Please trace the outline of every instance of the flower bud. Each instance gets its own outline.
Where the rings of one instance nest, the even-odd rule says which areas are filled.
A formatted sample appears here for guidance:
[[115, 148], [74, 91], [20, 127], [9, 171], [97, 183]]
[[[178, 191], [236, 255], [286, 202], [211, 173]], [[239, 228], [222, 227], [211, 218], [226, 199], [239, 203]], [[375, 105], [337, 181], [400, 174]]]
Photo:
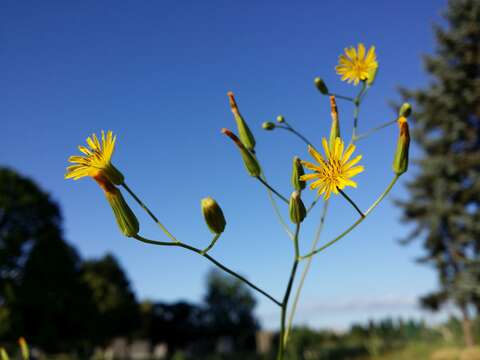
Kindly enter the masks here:
[[9, 356], [5, 349], [2, 347], [0, 347], [0, 360], [10, 360]]
[[275, 125], [276, 126], [273, 122], [265, 122], [262, 124], [262, 128], [265, 130], [271, 130], [275, 129]]
[[289, 209], [290, 217], [291, 221], [295, 224], [298, 224], [302, 222], [306, 216], [306, 209], [302, 201], [300, 196], [300, 192], [296, 190], [296, 191], [292, 192], [289, 203]]
[[227, 129], [223, 128], [222, 132], [235, 142], [239, 150], [248, 173], [252, 176], [256, 177], [260, 176], [261, 172], [260, 166], [255, 158], [247, 149], [237, 136]]
[[276, 119], [278, 123], [283, 123], [285, 122], [285, 118], [281, 115], [278, 115]]
[[136, 217], [124, 199], [119, 189], [106, 178], [101, 175], [93, 176], [94, 179], [104, 191], [104, 193], [113, 211], [117, 223], [122, 233], [128, 237], [132, 237], [139, 233], [139, 223]]
[[210, 197], [206, 197], [201, 200], [201, 207], [204, 218], [207, 225], [212, 232], [216, 234], [221, 234], [224, 230], [226, 225], [226, 221], [222, 210], [218, 204], [214, 199]]
[[408, 103], [403, 103], [399, 110], [399, 117], [403, 117], [407, 118], [410, 116], [412, 109], [411, 105]]
[[338, 110], [335, 97], [334, 96], [330, 96], [331, 116], [332, 118], [329, 142], [330, 147], [332, 150], [335, 143], [337, 137], [340, 137], [340, 128], [338, 114]]
[[227, 94], [229, 98], [231, 110], [234, 116], [237, 126], [238, 132], [240, 139], [245, 147], [249, 150], [253, 152], [255, 145], [255, 139], [253, 135], [245, 121], [241, 115], [235, 100], [233, 92], [228, 92]]
[[320, 93], [324, 95], [328, 95], [329, 91], [328, 92], [328, 88], [325, 83], [321, 78], [318, 77], [314, 79], [315, 84], [317, 88], [320, 92]]
[[296, 155], [293, 159], [291, 181], [294, 188], [294, 189], [299, 191], [304, 189], [306, 185], [305, 181], [300, 180], [300, 177], [305, 174], [304, 171], [303, 167], [300, 160]]
[[30, 356], [30, 353], [28, 345], [24, 337], [20, 337], [18, 340], [18, 343], [21, 351], [22, 359], [25, 360], [29, 360]]
[[409, 133], [408, 123], [406, 117], [399, 117], [398, 122], [400, 132], [397, 144], [397, 148], [395, 154], [393, 164], [392, 166], [394, 171], [398, 175], [400, 175], [407, 171], [408, 167], [409, 149], [410, 138]]

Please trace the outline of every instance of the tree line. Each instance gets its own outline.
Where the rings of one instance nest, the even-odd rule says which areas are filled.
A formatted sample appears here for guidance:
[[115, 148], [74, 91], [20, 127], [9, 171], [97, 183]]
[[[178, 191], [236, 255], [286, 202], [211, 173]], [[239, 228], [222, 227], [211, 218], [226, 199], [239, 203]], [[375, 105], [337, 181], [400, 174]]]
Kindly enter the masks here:
[[14, 343], [18, 337], [23, 336], [33, 345], [49, 353], [67, 352], [89, 355], [96, 346], [104, 346], [115, 337], [149, 339], [152, 343], [165, 342], [171, 351], [196, 344], [204, 351], [212, 351], [220, 337], [230, 336], [236, 349], [253, 349], [258, 324], [253, 314], [255, 300], [250, 291], [239, 282], [214, 271], [208, 273], [205, 300], [200, 304], [181, 302], [170, 304], [138, 301], [120, 264], [113, 255], [108, 254], [98, 259], [82, 259], [74, 247], [64, 240], [61, 226], [62, 218], [59, 206], [31, 180], [8, 168], [0, 168], [0, 340]]

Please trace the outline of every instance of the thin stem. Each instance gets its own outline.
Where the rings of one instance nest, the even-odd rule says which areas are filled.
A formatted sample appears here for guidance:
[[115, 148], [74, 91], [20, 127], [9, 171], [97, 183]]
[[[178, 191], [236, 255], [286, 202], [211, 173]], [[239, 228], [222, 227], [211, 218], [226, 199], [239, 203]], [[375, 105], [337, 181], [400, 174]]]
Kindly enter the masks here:
[[[272, 194], [272, 191], [268, 188], [266, 188], [267, 194], [272, 206], [275, 213], [281, 225], [284, 229], [290, 238], [293, 240], [294, 236], [289, 227], [285, 221], [279, 209], [276, 201]], [[261, 177], [266, 181], [267, 181], [265, 176], [262, 172]]]
[[331, 246], [349, 233], [357, 226], [367, 218], [367, 217], [373, 210], [387, 195], [393, 187], [400, 175], [395, 175], [394, 179], [391, 182], [383, 193], [377, 199], [364, 214], [365, 216], [360, 218], [355, 222], [348, 228], [338, 236], [326, 244], [319, 248], [307, 254], [308, 255], [301, 256], [301, 259], [305, 259], [309, 258]]
[[299, 240], [298, 240], [300, 228], [300, 224], [296, 225], [294, 240], [295, 255], [288, 283], [282, 303], [281, 308], [281, 323], [279, 339], [279, 349], [277, 357], [277, 360], [283, 360], [286, 346], [285, 335], [286, 316], [288, 305], [289, 300], [299, 261]]
[[202, 255], [205, 255], [208, 251], [212, 249], [221, 235], [222, 234], [216, 234], [214, 238], [212, 240], [210, 244], [203, 250], [202, 251]]
[[336, 189], [340, 192], [340, 193], [355, 209], [360, 215], [361, 217], [365, 217], [365, 215], [359, 208], [353, 200], [343, 191], [339, 188]]
[[306, 209], [307, 214], [312, 210], [317, 203], [321, 196], [321, 195], [317, 193], [316, 197], [315, 198], [307, 209], [307, 211]]
[[346, 100], [352, 102], [354, 101], [354, 98], [341, 95], [334, 93], [328, 93], [329, 96], [335, 96], [336, 98]]
[[282, 200], [286, 203], [289, 204], [289, 200], [283, 196], [271, 186], [261, 177], [259, 176], [255, 177], [265, 186], [270, 190]]
[[354, 110], [353, 121], [353, 127], [351, 141], [349, 142], [354, 143], [354, 140], [355, 142], [357, 132], [359, 117], [359, 115], [360, 105], [364, 94], [367, 90], [366, 81], [362, 81], [362, 87], [358, 94], [353, 101], [355, 106]]
[[203, 250], [194, 247], [180, 242], [175, 243], [158, 241], [147, 239], [139, 235], [135, 235], [134, 238], [142, 242], [156, 245], [165, 246], [172, 246], [184, 248], [196, 253], [204, 257], [221, 269], [231, 275], [248, 285], [250, 287], [263, 295], [279, 306], [282, 306], [282, 302], [278, 301], [272, 296], [249, 281], [244, 277], [235, 272], [224, 265], [208, 254], [203, 252]]
[[[287, 345], [289, 335], [292, 329], [293, 325], [293, 321], [298, 304], [303, 286], [307, 275], [310, 269], [313, 257], [309, 257], [304, 268], [296, 291], [291, 310], [290, 311], [288, 323], [286, 330], [285, 337], [285, 342]], [[314, 240], [311, 247], [311, 251], [315, 250], [316, 247], [320, 239], [320, 236], [324, 226], [325, 220], [327, 214], [329, 201], [327, 199], [324, 204], [320, 219], [315, 236]]]
[[276, 127], [282, 129], [283, 129], [292, 133], [301, 139], [304, 143], [313, 147], [312, 142], [311, 142], [303, 135], [296, 130], [285, 121], [286, 126], [277, 125]]
[[388, 122], [387, 122], [377, 127], [371, 129], [367, 131], [366, 132], [356, 136], [353, 140], [355, 142], [359, 140], [363, 139], [367, 137], [373, 133], [387, 127], [396, 123], [397, 121], [398, 120], [393, 120]]
[[161, 229], [171, 240], [175, 242], [179, 242], [167, 229], [150, 210], [140, 199], [127, 185], [128, 184], [124, 183], [122, 185], [125, 189], [134, 199], [147, 213], [158, 225]]

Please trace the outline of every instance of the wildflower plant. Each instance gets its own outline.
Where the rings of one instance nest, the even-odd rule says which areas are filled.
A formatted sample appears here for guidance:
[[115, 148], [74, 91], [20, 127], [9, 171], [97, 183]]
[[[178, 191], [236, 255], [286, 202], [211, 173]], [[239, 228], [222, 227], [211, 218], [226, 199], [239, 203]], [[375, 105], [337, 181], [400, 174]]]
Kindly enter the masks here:
[[[254, 135], [241, 113], [233, 93], [228, 93], [230, 106], [237, 126], [238, 135], [225, 127], [221, 132], [228, 137], [238, 149], [247, 173], [265, 188], [279, 222], [293, 242], [294, 258], [283, 296], [278, 299], [214, 258], [209, 253], [226, 228], [227, 222], [220, 206], [212, 197], [201, 199], [201, 210], [207, 226], [211, 230], [213, 237], [208, 246], [202, 249], [187, 244], [176, 238], [133, 191], [128, 186], [123, 175], [111, 162], [116, 140], [112, 132], [102, 133], [100, 139], [94, 134], [86, 140], [88, 147], [78, 147], [84, 156], [73, 156], [68, 159], [73, 165], [68, 167], [65, 178], [76, 180], [86, 176], [94, 179], [103, 191], [112, 209], [118, 225], [124, 235], [148, 244], [182, 248], [202, 256], [224, 271], [235, 277], [277, 305], [280, 310], [280, 332], [277, 359], [282, 360], [284, 357], [297, 306], [305, 279], [309, 271], [313, 257], [342, 239], [359, 225], [385, 198], [399, 178], [407, 169], [410, 138], [407, 119], [411, 112], [410, 104], [403, 104], [397, 118], [358, 135], [359, 110], [366, 94], [373, 85], [378, 69], [377, 57], [374, 46], [367, 51], [362, 43], [356, 48], [352, 47], [345, 49], [345, 55], [340, 55], [336, 72], [341, 76], [341, 80], [361, 86], [355, 97], [332, 93], [321, 78], [315, 78], [314, 83], [321, 94], [330, 97], [331, 119], [330, 133], [322, 139], [318, 148], [281, 116], [277, 116], [276, 122], [269, 121], [262, 124], [262, 128], [267, 131], [284, 130], [299, 138], [304, 143], [312, 159], [293, 158], [291, 174], [292, 192], [288, 198], [268, 182], [255, 150], [256, 142]], [[345, 192], [348, 187], [356, 188], [358, 183], [352, 178], [365, 170], [361, 163], [362, 155], [356, 153], [356, 142], [396, 122], [400, 128], [396, 147], [392, 138], [393, 168], [392, 180], [364, 212]], [[318, 245], [332, 195], [343, 197], [358, 214], [358, 219], [334, 238], [322, 245]], [[164, 241], [148, 239], [139, 234], [140, 226], [135, 214], [124, 199], [122, 190], [129, 194], [161, 229], [168, 239]], [[323, 209], [309, 253], [301, 254], [299, 244], [301, 226], [319, 200], [323, 200]], [[353, 103], [354, 107], [352, 126], [353, 130], [349, 140], [342, 138], [337, 99]], [[301, 195], [307, 186], [317, 193], [310, 206], [305, 206]], [[291, 303], [294, 282], [300, 262], [306, 263]], [[288, 211], [292, 226], [283, 218], [281, 205]]]

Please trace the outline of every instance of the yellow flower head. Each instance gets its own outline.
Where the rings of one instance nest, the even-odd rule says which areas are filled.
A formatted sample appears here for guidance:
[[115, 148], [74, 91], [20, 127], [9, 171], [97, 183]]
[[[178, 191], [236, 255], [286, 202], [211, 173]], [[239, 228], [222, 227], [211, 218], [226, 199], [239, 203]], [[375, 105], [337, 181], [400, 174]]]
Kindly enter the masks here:
[[95, 134], [87, 138], [86, 141], [89, 147], [79, 146], [79, 150], [86, 156], [71, 156], [68, 161], [75, 164], [68, 167], [65, 176], [66, 179], [71, 178], [75, 180], [88, 176], [94, 178], [98, 176], [102, 176], [106, 178], [115, 185], [122, 185], [124, 178], [120, 171], [111, 164], [111, 158], [114, 150], [116, 138], [111, 131], [108, 131], [106, 135], [102, 129], [101, 136], [101, 143]]
[[376, 59], [375, 46], [371, 46], [367, 53], [364, 44], [360, 43], [358, 46], [358, 50], [353, 47], [343, 49], [346, 53], [339, 56], [339, 64], [335, 67], [337, 74], [341, 75], [341, 80], [343, 81], [347, 80], [349, 84], [354, 81], [354, 85], [358, 85], [359, 81], [363, 80], [367, 80], [369, 76], [372, 76], [378, 67]]
[[340, 190], [348, 186], [356, 187], [358, 184], [350, 179], [364, 170], [363, 166], [355, 166], [363, 157], [359, 155], [350, 160], [355, 148], [353, 144], [348, 145], [347, 149], [344, 152], [344, 142], [338, 136], [330, 150], [326, 137], [322, 139], [322, 144], [326, 157], [326, 159], [311, 146], [307, 147], [310, 154], [319, 164], [317, 165], [306, 161], [302, 161], [303, 166], [315, 172], [314, 173], [306, 174], [299, 178], [304, 181], [317, 180], [310, 184], [310, 189], [318, 189], [318, 194], [324, 194], [325, 201], [330, 197], [331, 193], [338, 194]]

